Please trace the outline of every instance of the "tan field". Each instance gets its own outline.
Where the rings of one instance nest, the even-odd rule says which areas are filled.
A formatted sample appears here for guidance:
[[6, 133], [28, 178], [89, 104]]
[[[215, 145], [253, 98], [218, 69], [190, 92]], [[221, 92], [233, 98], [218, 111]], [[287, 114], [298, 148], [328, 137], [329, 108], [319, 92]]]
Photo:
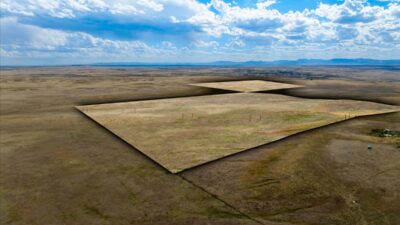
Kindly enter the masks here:
[[119, 103], [83, 106], [79, 106], [78, 109], [159, 163], [170, 171], [174, 173], [235, 153], [280, 139], [299, 132], [358, 116], [398, 111], [400, 107], [361, 101], [345, 100], [320, 100], [296, 98], [288, 96], [271, 94], [239, 93], [215, 95]]
[[303, 86], [284, 83], [267, 81], [257, 80], [250, 80], [246, 81], [236, 81], [220, 82], [200, 83], [192, 84], [190, 85], [196, 86], [205, 87], [235, 91], [242, 92], [249, 92], [266, 91], [282, 89], [297, 88]]
[[[226, 91], [189, 85], [195, 83], [253, 80], [261, 80], [288, 83], [303, 86], [279, 91], [275, 96], [296, 101], [335, 101], [368, 104], [387, 107], [400, 105], [400, 78], [398, 70], [381, 68], [332, 67], [280, 68], [172, 68], [163, 69], [117, 67], [75, 67], [0, 68], [0, 225], [63, 225], [68, 224], [113, 225], [188, 225], [251, 225], [395, 225], [400, 224], [400, 183], [400, 136], [400, 113], [393, 113], [351, 118], [334, 124], [292, 135], [281, 140], [174, 174], [165, 170], [152, 160], [77, 110], [76, 106], [102, 105], [149, 101], [157, 101], [183, 97], [193, 99], [205, 95], [225, 96]], [[394, 134], [390, 136], [381, 135], [386, 129]], [[333, 115], [325, 111], [321, 116], [327, 118]], [[214, 109], [225, 116], [220, 106]], [[251, 120], [257, 125], [257, 116], [252, 116]], [[347, 113], [347, 103], [341, 111]], [[191, 114], [187, 113], [184, 120], [191, 118]], [[298, 118], [296, 114], [290, 114], [290, 118]], [[286, 102], [280, 102], [281, 107], [285, 107]], [[246, 123], [250, 120], [244, 116]]]
[[[400, 131], [400, 113], [385, 114], [352, 119], [341, 123], [302, 133], [274, 143], [269, 145], [262, 146], [254, 150], [232, 156], [207, 165], [183, 172], [182, 176], [237, 207], [241, 211], [264, 224], [295, 224], [328, 225], [336, 224], [361, 225], [367, 224], [378, 225], [391, 225], [400, 224], [400, 178], [400, 135], [396, 137], [378, 137], [370, 133], [372, 128], [384, 128]], [[367, 149], [370, 144], [373, 149]]]

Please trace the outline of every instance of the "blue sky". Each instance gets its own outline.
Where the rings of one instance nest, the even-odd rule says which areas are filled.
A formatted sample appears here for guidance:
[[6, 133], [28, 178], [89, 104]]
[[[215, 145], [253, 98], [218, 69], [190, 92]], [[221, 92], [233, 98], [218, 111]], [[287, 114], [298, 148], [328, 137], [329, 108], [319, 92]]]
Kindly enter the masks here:
[[1, 65], [32, 65], [77, 64], [100, 62], [205, 62], [221, 60], [241, 61], [254, 60], [263, 60], [267, 61], [285, 59], [314, 58], [326, 59], [333, 58], [355, 58], [400, 59], [400, 0], [243, 0], [100, 0], [1, 0], [0, 5], [1, 12], [0, 19], [0, 60]]

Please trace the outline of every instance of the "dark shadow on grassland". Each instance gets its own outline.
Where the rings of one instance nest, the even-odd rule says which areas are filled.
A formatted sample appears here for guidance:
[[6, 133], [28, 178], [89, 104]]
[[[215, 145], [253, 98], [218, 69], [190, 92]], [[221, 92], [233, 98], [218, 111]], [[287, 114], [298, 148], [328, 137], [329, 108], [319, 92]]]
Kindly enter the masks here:
[[190, 172], [219, 162], [220, 161], [227, 159], [231, 157], [243, 155], [250, 152], [251, 151], [258, 151], [263, 150], [270, 145], [277, 145], [285, 143], [286, 140], [290, 138], [294, 138], [305, 134], [309, 132], [321, 129], [338, 125], [348, 121], [360, 118], [372, 118], [376, 116], [386, 115], [398, 113], [400, 111], [395, 112], [383, 113], [371, 115], [359, 116], [329, 124], [310, 129], [293, 134], [282, 138], [275, 141], [270, 142], [260, 145], [238, 152], [229, 155], [216, 159], [212, 160], [202, 164], [196, 165], [196, 166], [185, 169], [177, 173], [178, 174], [182, 175], [186, 173], [190, 173]]
[[134, 151], [138, 153], [146, 160], [165, 172], [165, 173], [172, 174], [171, 172], [156, 161], [151, 158], [142, 152], [134, 146], [127, 142], [123, 139], [117, 135], [113, 133], [113, 132], [102, 125], [92, 118], [81, 111], [79, 109], [75, 108], [76, 111], [81, 115], [87, 119], [92, 123], [96, 125], [100, 128], [104, 129], [109, 134], [112, 139], [132, 148], [133, 148]]
[[[96, 99], [88, 100], [84, 100], [76, 103], [78, 105], [88, 105], [101, 104], [116, 103], [136, 101], [156, 100], [173, 98], [192, 97], [200, 96], [213, 95], [225, 94], [240, 93], [240, 91], [236, 91], [216, 88], [196, 86], [190, 85], [189, 83], [184, 85], [188, 89], [180, 92], [156, 94], [150, 97], [135, 97], [131, 98], [121, 97], [111, 97], [104, 99], [94, 100]], [[276, 82], [292, 84], [296, 84], [299, 82], [293, 82], [293, 80], [281, 79], [274, 79], [270, 77], [252, 76], [244, 76], [236, 77], [232, 76], [227, 78], [221, 79], [215, 79], [210, 78], [206, 79], [201, 79], [195, 83], [217, 83], [221, 82], [242, 81], [259, 80]], [[157, 89], [154, 90], [156, 93]]]
[[79, 105], [90, 105], [101, 104], [120, 103], [124, 102], [141, 101], [154, 100], [169, 99], [173, 98], [194, 97], [198, 96], [215, 95], [226, 94], [239, 93], [235, 91], [208, 88], [202, 87], [197, 87], [193, 86], [189, 91], [180, 93], [175, 93], [158, 95], [150, 97], [142, 97], [128, 98], [130, 99], [124, 98], [112, 98], [104, 100], [105, 99], [99, 100], [89, 100], [83, 101], [76, 103]]
[[[120, 137], [112, 132], [112, 131], [108, 129], [89, 116], [84, 113], [77, 108], [74, 109], [79, 112], [79, 114], [88, 119], [92, 123], [108, 132], [107, 132], [112, 139], [121, 143], [122, 144], [131, 148], [137, 153], [145, 160], [149, 163], [151, 163], [161, 170], [165, 173], [171, 175], [176, 175], [163, 166], [159, 163], [148, 156], [137, 148]], [[197, 185], [191, 181], [182, 176], [177, 176], [184, 180], [186, 182], [206, 193], [218, 201], [222, 202], [224, 205], [230, 208], [240, 215], [258, 224], [262, 224], [261, 222], [255, 219], [244, 213], [232, 205], [221, 199], [217, 196], [207, 191], [203, 188]]]
[[[318, 89], [315, 89], [311, 87], [299, 87], [301, 88], [280, 89], [276, 90], [262, 91], [253, 92], [256, 93], [277, 94], [308, 99], [317, 99], [324, 100], [322, 99], [331, 100], [351, 100], [372, 102], [377, 103], [397, 106], [400, 105], [400, 96], [398, 100], [394, 100], [382, 98], [378, 96], [374, 96], [373, 94], [369, 94], [367, 89], [359, 89], [358, 92], [356, 91], [345, 92], [344, 90], [340, 90], [340, 87], [336, 87], [335, 90], [333, 86], [331, 91], [326, 89], [322, 90]], [[389, 92], [390, 95], [394, 93]]]

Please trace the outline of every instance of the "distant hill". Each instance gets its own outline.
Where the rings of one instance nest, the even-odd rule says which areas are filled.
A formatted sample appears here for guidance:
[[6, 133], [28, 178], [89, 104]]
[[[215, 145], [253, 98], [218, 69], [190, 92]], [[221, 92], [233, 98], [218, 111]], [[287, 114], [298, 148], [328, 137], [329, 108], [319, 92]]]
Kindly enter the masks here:
[[91, 64], [97, 66], [178, 66], [176, 67], [183, 66], [336, 66], [350, 66], [354, 65], [365, 66], [400, 66], [400, 59], [390, 60], [385, 60], [365, 59], [363, 58], [355, 59], [337, 58], [328, 60], [320, 59], [307, 59], [289, 60], [267, 61], [246, 61], [242, 62], [226, 61], [219, 61], [204, 63], [152, 63], [130, 62], [99, 63]]

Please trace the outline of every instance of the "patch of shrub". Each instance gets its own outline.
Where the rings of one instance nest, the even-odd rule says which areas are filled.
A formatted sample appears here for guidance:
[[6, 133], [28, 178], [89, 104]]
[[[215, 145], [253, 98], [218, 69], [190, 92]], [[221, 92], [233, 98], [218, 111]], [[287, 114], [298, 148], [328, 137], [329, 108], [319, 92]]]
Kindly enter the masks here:
[[400, 137], [400, 131], [393, 130], [387, 129], [375, 129], [371, 130], [371, 135], [381, 137]]

